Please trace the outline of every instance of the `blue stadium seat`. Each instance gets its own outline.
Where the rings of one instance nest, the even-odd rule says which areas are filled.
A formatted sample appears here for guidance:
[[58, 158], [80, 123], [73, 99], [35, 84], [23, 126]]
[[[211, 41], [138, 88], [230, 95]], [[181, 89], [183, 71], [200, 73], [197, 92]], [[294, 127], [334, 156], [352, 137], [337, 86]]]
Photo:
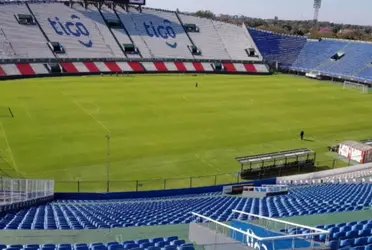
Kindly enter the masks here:
[[335, 250], [339, 249], [339, 241], [337, 240], [332, 240], [334, 241], [330, 241], [328, 245], [329, 246], [331, 250]]
[[340, 246], [341, 248], [345, 247], [349, 247], [353, 246], [354, 242], [354, 240], [352, 239], [347, 239], [345, 240], [341, 240], [340, 242]]

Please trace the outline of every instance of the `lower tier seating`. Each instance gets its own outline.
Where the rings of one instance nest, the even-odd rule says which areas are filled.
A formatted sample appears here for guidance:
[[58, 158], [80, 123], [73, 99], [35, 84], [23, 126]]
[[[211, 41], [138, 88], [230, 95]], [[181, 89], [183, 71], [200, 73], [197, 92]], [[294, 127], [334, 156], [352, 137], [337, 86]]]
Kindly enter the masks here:
[[[112, 228], [189, 223], [193, 220], [191, 212], [195, 212], [219, 221], [229, 221], [233, 219], [232, 209], [239, 210], [270, 217], [279, 217], [349, 211], [356, 211], [361, 210], [372, 205], [372, 184], [324, 184], [322, 185], [308, 186], [291, 189], [288, 195], [262, 198], [246, 198], [230, 196], [205, 196], [176, 199], [171, 199], [143, 201], [135, 201], [125, 202], [121, 201], [101, 203], [71, 203], [55, 202], [45, 205], [25, 209], [13, 214], [7, 214], [0, 219], [0, 229], [44, 229], [55, 230]], [[240, 219], [245, 219], [242, 214]]]
[[44, 244], [40, 245], [36, 244], [23, 245], [19, 244], [11, 245], [0, 245], [0, 250], [121, 250], [125, 249], [138, 250], [194, 250], [194, 246], [190, 243], [186, 243], [185, 240], [180, 239], [176, 236], [170, 236], [168, 237], [159, 237], [148, 239], [144, 239], [130, 240], [122, 242], [111, 242], [105, 243], [97, 242], [86, 244], [88, 243], [83, 243], [71, 244], [67, 243], [61, 244]]

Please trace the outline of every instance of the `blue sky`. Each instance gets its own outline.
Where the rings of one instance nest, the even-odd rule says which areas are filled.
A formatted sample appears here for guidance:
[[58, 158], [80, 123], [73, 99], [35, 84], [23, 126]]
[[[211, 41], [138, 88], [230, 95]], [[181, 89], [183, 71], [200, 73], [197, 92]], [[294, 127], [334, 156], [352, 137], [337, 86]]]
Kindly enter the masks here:
[[[178, 8], [182, 11], [195, 11], [201, 9], [207, 9], [219, 14], [243, 15], [252, 17], [269, 18], [277, 16], [281, 19], [313, 19], [313, 0], [147, 0], [146, 4], [150, 7], [174, 10]], [[372, 25], [372, 0], [355, 0], [351, 1], [343, 0], [323, 0], [322, 7], [320, 11], [320, 20], [329, 21], [340, 23], [345, 23], [367, 25]]]

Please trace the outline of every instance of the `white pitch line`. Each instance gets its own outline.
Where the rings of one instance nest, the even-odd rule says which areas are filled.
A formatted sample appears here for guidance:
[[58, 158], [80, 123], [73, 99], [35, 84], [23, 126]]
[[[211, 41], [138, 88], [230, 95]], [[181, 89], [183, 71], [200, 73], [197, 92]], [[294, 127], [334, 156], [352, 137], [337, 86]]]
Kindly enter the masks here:
[[[72, 102], [82, 110], [82, 111], [88, 115], [98, 124], [107, 132], [110, 134], [111, 134], [110, 128], [109, 130], [100, 120], [99, 120], [89, 112], [85, 109], [84, 109], [80, 103], [68, 95], [63, 91], [61, 89], [62, 94], [70, 99], [71, 99]], [[97, 104], [96, 106], [98, 106]]]
[[94, 102], [93, 103], [96, 107], [96, 111], [95, 109], [94, 113], [99, 113], [100, 111], [100, 106], [98, 105]]
[[200, 157], [198, 154], [195, 154], [195, 157], [202, 162], [206, 164], [213, 169], [218, 171], [221, 172], [221, 170], [220, 169], [213, 166], [213, 165], [201, 158]]
[[11, 158], [13, 162], [14, 167], [17, 173], [18, 171], [18, 169], [13, 155], [9, 142], [7, 137], [6, 132], [1, 121], [0, 122], [0, 126], [4, 136], [7, 146], [11, 156]]
[[81, 106], [81, 105], [78, 101], [74, 100], [72, 101], [82, 110], [87, 114], [94, 120], [105, 130], [111, 134], [111, 131], [99, 120], [89, 112]]
[[32, 119], [33, 119], [33, 117], [26, 106], [22, 100], [21, 103], [21, 104], [29, 117]]

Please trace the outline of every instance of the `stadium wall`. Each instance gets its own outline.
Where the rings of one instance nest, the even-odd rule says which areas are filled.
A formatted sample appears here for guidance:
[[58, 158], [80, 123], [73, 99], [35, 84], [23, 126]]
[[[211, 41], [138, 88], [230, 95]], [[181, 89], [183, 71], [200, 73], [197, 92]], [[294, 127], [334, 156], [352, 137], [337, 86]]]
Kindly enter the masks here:
[[280, 177], [276, 178], [276, 183], [278, 184], [282, 183], [286, 181], [297, 181], [304, 180], [302, 181], [308, 180], [310, 181], [314, 179], [318, 179], [326, 177], [329, 177], [342, 174], [359, 171], [368, 169], [372, 169], [372, 163], [366, 163], [368, 164], [363, 164], [335, 169], [316, 172], [306, 174], [302, 174], [289, 176]]
[[[210, 192], [220, 192], [225, 185], [219, 185], [215, 186], [211, 186], [192, 188], [179, 189], [161, 190], [148, 191], [134, 192], [124, 192], [102, 193], [55, 193], [55, 199], [87, 200], [102, 200], [115, 199], [136, 198], [140, 198], [157, 197], [177, 195], [196, 194]], [[255, 186], [260, 186], [266, 184], [276, 184], [276, 178], [269, 178], [271, 179], [258, 180], [240, 183], [238, 185], [247, 184], [252, 184]]]
[[263, 64], [246, 63], [242, 62], [238, 63], [234, 62], [222, 62], [223, 70], [216, 70], [214, 67], [214, 63], [209, 62], [187, 61], [149, 61], [145, 62], [137, 61], [93, 61], [71, 62], [67, 61], [58, 63], [62, 72], [58, 73], [51, 72], [48, 68], [49, 63], [45, 62], [39, 62], [31, 63], [27, 62], [15, 63], [6, 63], [0, 64], [0, 80], [33, 77], [53, 76], [74, 75], [105, 74], [128, 73], [211, 73], [234, 74], [269, 74], [268, 68]]

